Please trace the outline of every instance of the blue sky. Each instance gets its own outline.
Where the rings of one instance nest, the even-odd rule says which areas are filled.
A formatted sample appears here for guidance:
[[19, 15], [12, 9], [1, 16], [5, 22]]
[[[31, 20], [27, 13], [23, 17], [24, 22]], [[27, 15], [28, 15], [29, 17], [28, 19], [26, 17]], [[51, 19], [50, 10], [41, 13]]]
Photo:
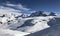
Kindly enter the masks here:
[[[40, 11], [40, 10], [44, 11], [53, 12], [60, 13], [60, 0], [0, 0], [0, 4], [4, 6], [6, 6], [10, 8], [17, 9], [15, 10], [20, 10], [24, 13], [30, 13], [36, 11]], [[10, 6], [12, 5], [9, 6], [5, 5], [6, 4], [8, 3], [10, 4], [14, 4], [14, 6]], [[20, 3], [20, 7], [19, 9], [19, 5]], [[4, 2], [5, 4], [3, 4]], [[16, 5], [17, 5], [17, 6], [16, 7]], [[22, 7], [22, 8], [21, 9], [21, 7]]]
[[40, 11], [38, 10], [46, 11], [55, 12], [59, 13], [60, 11], [60, 0], [28, 0], [24, 1], [26, 0], [21, 0], [21, 3], [29, 8], [31, 8], [33, 10]]

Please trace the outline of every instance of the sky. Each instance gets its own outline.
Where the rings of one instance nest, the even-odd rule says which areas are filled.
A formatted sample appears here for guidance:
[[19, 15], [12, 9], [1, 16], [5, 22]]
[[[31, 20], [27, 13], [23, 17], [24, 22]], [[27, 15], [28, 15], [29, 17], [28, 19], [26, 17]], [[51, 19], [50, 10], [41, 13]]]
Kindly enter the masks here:
[[18, 12], [27, 13], [31, 13], [37, 11], [42, 11], [53, 12], [60, 13], [60, 0], [0, 0], [0, 5], [4, 6], [2, 7], [7, 7], [13, 9], [14, 9], [14, 12], [16, 10]]

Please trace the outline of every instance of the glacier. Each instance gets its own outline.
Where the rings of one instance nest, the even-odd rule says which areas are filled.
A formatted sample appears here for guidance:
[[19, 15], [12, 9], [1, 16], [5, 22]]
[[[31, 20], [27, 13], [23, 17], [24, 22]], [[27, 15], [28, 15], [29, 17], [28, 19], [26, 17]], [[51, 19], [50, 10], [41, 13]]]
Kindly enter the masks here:
[[[60, 19], [59, 21], [60, 18], [59, 15], [54, 13], [50, 13], [44, 12], [39, 14], [39, 12], [34, 13], [30, 14], [26, 14], [15, 12], [8, 11], [5, 9], [6, 10], [0, 9], [0, 36], [23, 36], [28, 35], [32, 36], [33, 34], [37, 32], [39, 32], [48, 28], [50, 28], [55, 25], [59, 24]], [[30, 35], [31, 33], [32, 35]], [[5, 13], [5, 11], [6, 11], [6, 12]], [[36, 13], [37, 13], [37, 14], [36, 15]], [[58, 18], [59, 18], [59, 19], [58, 20]]]

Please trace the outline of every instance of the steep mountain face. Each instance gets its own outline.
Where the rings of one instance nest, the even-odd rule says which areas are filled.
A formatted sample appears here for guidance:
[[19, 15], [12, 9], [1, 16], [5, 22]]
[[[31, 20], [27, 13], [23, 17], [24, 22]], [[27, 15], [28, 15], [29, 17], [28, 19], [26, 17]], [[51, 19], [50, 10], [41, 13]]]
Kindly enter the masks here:
[[56, 16], [55, 13], [51, 12], [50, 12], [38, 11], [39, 12], [35, 12], [30, 15], [31, 17], [42, 16]]

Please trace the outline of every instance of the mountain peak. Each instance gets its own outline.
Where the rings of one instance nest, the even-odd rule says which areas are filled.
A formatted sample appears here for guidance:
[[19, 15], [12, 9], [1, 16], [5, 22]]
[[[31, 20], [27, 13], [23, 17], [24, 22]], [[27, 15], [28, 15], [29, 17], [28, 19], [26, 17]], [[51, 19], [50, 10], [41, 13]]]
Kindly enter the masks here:
[[39, 12], [35, 12], [30, 15], [30, 16], [34, 17], [35, 16], [56, 16], [54, 12], [49, 12], [41, 11], [37, 11]]

